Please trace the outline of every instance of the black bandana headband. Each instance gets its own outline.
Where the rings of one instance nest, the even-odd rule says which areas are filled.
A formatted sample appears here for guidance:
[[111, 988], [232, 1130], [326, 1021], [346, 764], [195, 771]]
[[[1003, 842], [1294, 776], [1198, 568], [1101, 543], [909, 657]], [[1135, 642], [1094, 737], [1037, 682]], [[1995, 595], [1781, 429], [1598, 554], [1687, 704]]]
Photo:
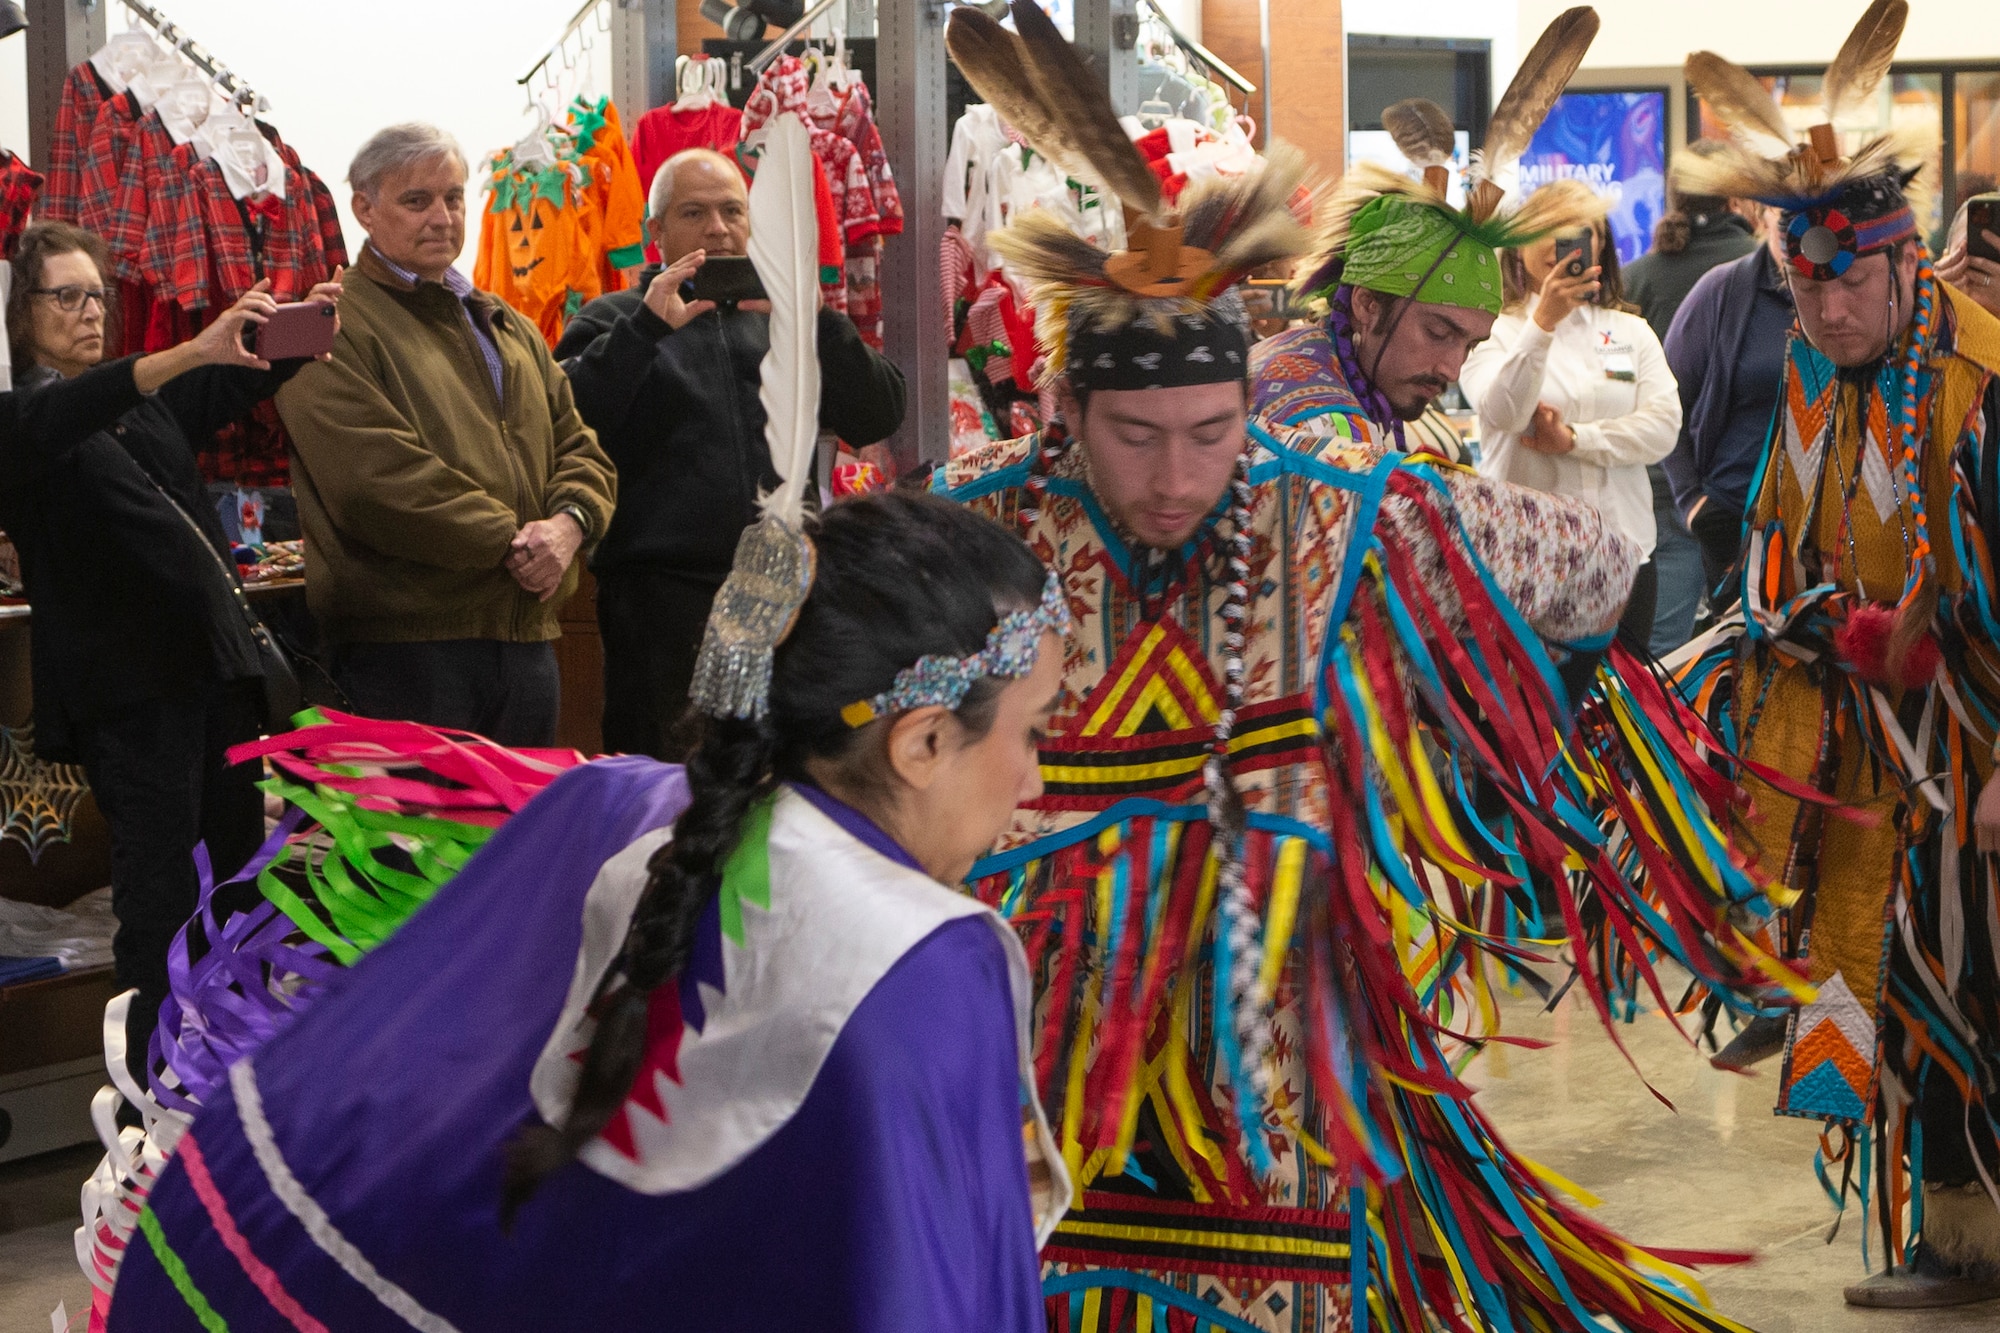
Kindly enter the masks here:
[[1071, 383], [1087, 392], [1154, 389], [1242, 381], [1248, 375], [1246, 328], [1212, 309], [1208, 313], [1173, 315], [1162, 332], [1161, 324], [1148, 316], [1116, 329], [1079, 328], [1072, 332], [1066, 367]]

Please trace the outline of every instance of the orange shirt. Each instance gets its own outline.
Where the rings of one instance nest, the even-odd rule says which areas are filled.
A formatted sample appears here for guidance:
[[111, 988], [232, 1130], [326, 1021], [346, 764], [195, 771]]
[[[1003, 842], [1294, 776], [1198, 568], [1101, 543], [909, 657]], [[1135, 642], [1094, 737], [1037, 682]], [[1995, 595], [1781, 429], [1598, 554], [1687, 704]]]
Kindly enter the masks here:
[[577, 127], [582, 159], [597, 168], [594, 182], [586, 189], [595, 206], [598, 283], [603, 292], [623, 289], [623, 270], [635, 269], [644, 263], [645, 189], [626, 138], [616, 105], [607, 97], [594, 107], [580, 103], [571, 110], [572, 123]]

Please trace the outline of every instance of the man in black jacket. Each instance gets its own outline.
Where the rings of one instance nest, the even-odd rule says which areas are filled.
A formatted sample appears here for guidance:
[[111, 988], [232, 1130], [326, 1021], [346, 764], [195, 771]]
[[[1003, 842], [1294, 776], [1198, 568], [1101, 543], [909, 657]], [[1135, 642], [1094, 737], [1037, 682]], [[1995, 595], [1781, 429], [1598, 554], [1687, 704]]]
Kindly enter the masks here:
[[[759, 369], [768, 347], [768, 308], [754, 301], [725, 307], [690, 299], [685, 286], [709, 256], [746, 254], [749, 231], [747, 194], [741, 174], [727, 156], [693, 149], [668, 159], [654, 179], [646, 229], [670, 265], [643, 274], [640, 288], [601, 297], [580, 310], [555, 350], [572, 384], [578, 410], [618, 469], [620, 504], [592, 559], [605, 662], [604, 748], [677, 761], [685, 748], [675, 737], [710, 605], [730, 567], [739, 535], [754, 519], [759, 493], [777, 484], [766, 444]], [[865, 344], [845, 315], [821, 310], [817, 334], [821, 371], [820, 426], [857, 447], [883, 440], [900, 426], [906, 401], [903, 377], [892, 364]]]

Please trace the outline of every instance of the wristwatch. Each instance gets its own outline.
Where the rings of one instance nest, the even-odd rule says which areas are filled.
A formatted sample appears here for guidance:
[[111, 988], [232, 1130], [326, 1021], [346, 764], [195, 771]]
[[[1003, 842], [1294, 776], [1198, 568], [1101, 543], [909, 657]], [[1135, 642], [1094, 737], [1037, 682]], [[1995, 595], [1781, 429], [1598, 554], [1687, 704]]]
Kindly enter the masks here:
[[589, 514], [574, 502], [565, 502], [557, 507], [553, 516], [569, 515], [578, 526], [582, 539], [587, 543], [593, 536], [593, 527]]

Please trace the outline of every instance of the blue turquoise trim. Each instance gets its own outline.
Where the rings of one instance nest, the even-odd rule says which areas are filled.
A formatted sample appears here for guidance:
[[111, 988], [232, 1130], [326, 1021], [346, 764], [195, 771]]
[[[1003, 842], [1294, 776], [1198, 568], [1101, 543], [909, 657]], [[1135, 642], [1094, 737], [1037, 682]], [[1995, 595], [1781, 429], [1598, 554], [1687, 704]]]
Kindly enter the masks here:
[[1045, 1298], [1069, 1295], [1096, 1288], [1116, 1287], [1146, 1296], [1158, 1303], [1196, 1315], [1196, 1333], [1203, 1333], [1204, 1328], [1225, 1330], [1229, 1333], [1264, 1333], [1254, 1325], [1224, 1312], [1188, 1293], [1138, 1273], [1122, 1270], [1099, 1269], [1053, 1276], [1043, 1280], [1043, 1291]]
[[1032, 470], [1033, 449], [1025, 460], [976, 477], [954, 488], [946, 485], [946, 469], [940, 468], [932, 473], [930, 481], [932, 493], [959, 503], [965, 503], [999, 491], [1024, 485]]

